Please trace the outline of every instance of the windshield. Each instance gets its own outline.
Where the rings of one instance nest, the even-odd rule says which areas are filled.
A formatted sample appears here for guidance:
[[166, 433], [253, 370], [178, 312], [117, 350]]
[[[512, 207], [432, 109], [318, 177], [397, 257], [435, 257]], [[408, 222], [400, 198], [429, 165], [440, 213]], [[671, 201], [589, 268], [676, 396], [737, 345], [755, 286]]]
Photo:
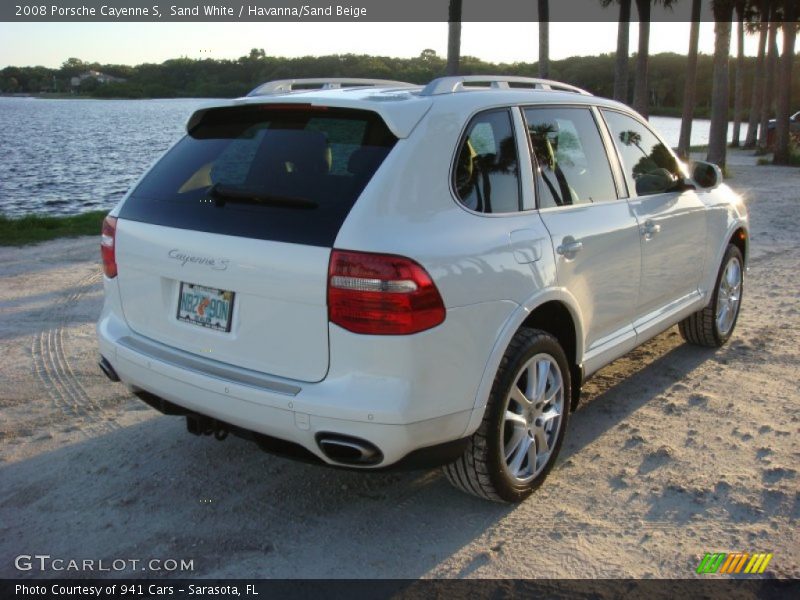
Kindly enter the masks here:
[[253, 106], [209, 109], [185, 137], [153, 167], [122, 207], [120, 218], [179, 228], [262, 239], [331, 247], [341, 225], [358, 197], [396, 141], [380, 117], [374, 112], [301, 105], [251, 105]]

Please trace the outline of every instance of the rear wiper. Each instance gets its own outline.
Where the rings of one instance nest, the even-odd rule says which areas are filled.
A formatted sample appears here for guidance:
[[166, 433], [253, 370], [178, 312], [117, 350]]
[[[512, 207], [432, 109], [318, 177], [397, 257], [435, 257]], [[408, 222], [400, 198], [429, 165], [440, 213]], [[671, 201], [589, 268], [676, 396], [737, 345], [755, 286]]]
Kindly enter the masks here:
[[313, 209], [319, 207], [317, 202], [306, 198], [267, 194], [261, 193], [255, 190], [250, 190], [239, 188], [228, 187], [217, 183], [213, 185], [209, 188], [208, 194], [214, 199], [217, 206], [224, 206], [227, 202], [261, 204], [287, 207], [303, 209]]

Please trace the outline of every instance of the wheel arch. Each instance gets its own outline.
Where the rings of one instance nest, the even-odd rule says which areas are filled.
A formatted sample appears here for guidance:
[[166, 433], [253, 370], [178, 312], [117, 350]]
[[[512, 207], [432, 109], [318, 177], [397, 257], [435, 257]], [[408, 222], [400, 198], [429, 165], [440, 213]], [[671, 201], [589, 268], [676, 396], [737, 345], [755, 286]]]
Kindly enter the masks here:
[[577, 406], [580, 395], [580, 387], [583, 376], [581, 362], [578, 358], [578, 336], [573, 314], [565, 303], [559, 300], [550, 300], [537, 306], [522, 323], [521, 327], [543, 330], [552, 335], [556, 338], [566, 354], [571, 370], [572, 392], [570, 400], [570, 408], [574, 411]]
[[471, 435], [480, 425], [493, 382], [503, 356], [517, 331], [524, 327], [540, 329], [549, 333], [557, 339], [566, 353], [571, 368], [572, 394], [570, 400], [571, 410], [575, 410], [580, 396], [580, 388], [583, 376], [582, 359], [584, 351], [583, 321], [575, 298], [565, 288], [557, 288], [541, 292], [516, 309], [506, 322], [498, 337], [487, 362], [477, 391], [472, 415], [464, 435]]

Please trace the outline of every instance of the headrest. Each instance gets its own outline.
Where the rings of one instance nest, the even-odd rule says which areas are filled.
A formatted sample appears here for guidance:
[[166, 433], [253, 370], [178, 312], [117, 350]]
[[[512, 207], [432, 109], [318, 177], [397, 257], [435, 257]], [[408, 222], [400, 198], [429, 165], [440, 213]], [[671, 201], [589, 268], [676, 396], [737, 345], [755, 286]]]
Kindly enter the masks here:
[[327, 173], [329, 168], [328, 156], [329, 152], [327, 138], [322, 132], [296, 129], [268, 129], [261, 147], [259, 153], [264, 159], [265, 166], [303, 174], [318, 175]]

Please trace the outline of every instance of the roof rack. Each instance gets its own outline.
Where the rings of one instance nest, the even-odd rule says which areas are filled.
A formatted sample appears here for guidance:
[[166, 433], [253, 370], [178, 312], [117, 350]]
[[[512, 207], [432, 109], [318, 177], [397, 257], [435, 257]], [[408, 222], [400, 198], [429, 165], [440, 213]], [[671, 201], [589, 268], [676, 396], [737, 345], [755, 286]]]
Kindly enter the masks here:
[[288, 79], [271, 81], [260, 85], [251, 91], [247, 96], [256, 96], [282, 94], [298, 91], [321, 90], [363, 87], [381, 87], [400, 88], [419, 87], [409, 83], [390, 80], [355, 78], [309, 78], [307, 79]]
[[[474, 89], [499, 89], [503, 90], [525, 88], [542, 90], [565, 91], [591, 96], [591, 93], [575, 86], [552, 80], [546, 79], [510, 76], [470, 75], [468, 76], [452, 76], [435, 79], [425, 86], [420, 95], [429, 96], [445, 94]], [[481, 86], [472, 84], [489, 84]]]

